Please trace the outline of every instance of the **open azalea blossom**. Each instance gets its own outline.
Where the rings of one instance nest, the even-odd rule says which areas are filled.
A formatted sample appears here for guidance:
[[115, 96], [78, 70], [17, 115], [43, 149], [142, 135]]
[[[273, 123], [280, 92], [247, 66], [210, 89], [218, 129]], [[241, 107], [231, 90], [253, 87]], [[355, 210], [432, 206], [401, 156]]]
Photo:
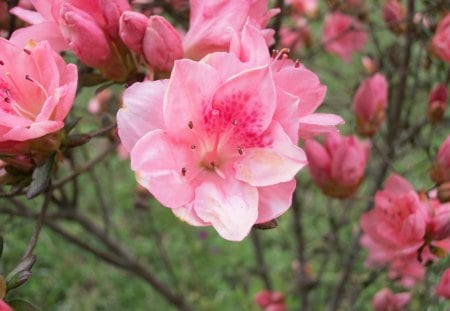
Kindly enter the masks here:
[[442, 184], [442, 183], [450, 181], [450, 135], [447, 137], [439, 148], [435, 163], [433, 165], [431, 172], [431, 178], [438, 184]]
[[83, 63], [91, 67], [97, 68], [108, 78], [118, 81], [123, 81], [134, 68], [134, 65], [130, 58], [130, 54], [121, 41], [119, 35], [119, 18], [123, 12], [131, 9], [127, 0], [63, 0], [59, 1], [43, 0], [31, 0], [36, 11], [27, 10], [19, 7], [12, 8], [11, 12], [32, 26], [16, 30], [10, 40], [23, 47], [30, 39], [36, 41], [47, 40], [56, 51], [72, 50]]
[[435, 34], [432, 39], [432, 43], [431, 44], [434, 54], [442, 60], [446, 62], [450, 62], [450, 13], [447, 13], [444, 17], [439, 23]]
[[366, 264], [371, 267], [378, 267], [388, 264], [391, 278], [398, 279], [404, 286], [411, 286], [423, 277], [425, 264], [448, 252], [450, 245], [450, 210], [447, 204], [440, 204], [435, 198], [428, 198], [415, 192], [411, 184], [400, 176], [394, 174], [389, 177], [382, 191], [378, 191], [375, 197], [375, 208], [361, 216], [361, 226], [365, 232], [360, 242], [369, 252]]
[[[124, 93], [124, 106], [118, 113], [119, 134], [124, 145], [131, 153], [131, 165], [137, 176], [138, 181], [145, 187], [164, 205], [172, 209], [177, 216], [193, 225], [212, 225], [222, 237], [231, 240], [241, 240], [247, 235], [254, 224], [267, 222], [279, 216], [289, 208], [295, 184], [294, 176], [306, 163], [306, 158], [302, 150], [296, 145], [301, 130], [301, 119], [309, 117], [311, 132], [320, 127], [321, 115], [314, 122], [314, 110], [319, 106], [325, 90], [313, 73], [304, 68], [270, 58], [264, 39], [257, 29], [248, 25], [242, 34], [249, 42], [258, 41], [264, 45], [264, 52], [254, 50], [252, 46], [240, 45], [241, 40], [234, 43], [232, 49], [235, 53], [214, 53], [197, 62], [184, 59], [176, 61], [170, 80], [134, 84]], [[293, 75], [301, 80], [292, 80]], [[304, 105], [298, 105], [304, 99]]]
[[394, 294], [389, 288], [383, 288], [374, 295], [372, 303], [375, 311], [399, 311], [404, 310], [404, 307], [410, 302], [411, 298], [411, 294], [406, 292]]
[[322, 42], [327, 52], [337, 55], [343, 60], [348, 63], [351, 61], [352, 54], [363, 49], [367, 40], [367, 34], [364, 29], [362, 24], [351, 16], [340, 13], [333, 13], [326, 16], [322, 37]]
[[[190, 3], [191, 12], [189, 29], [183, 39], [183, 47], [185, 57], [197, 60], [212, 52], [223, 51], [228, 51], [232, 37], [235, 32], [240, 33], [249, 18], [262, 28], [266, 26], [271, 17], [279, 13], [279, 9], [275, 9], [267, 10], [268, 4], [268, 0], [246, 0], [240, 1], [218, 0], [211, 0], [207, 1], [199, 0], [191, 0]], [[274, 32], [271, 28], [262, 30], [267, 42], [272, 39]]]
[[[30, 45], [26, 49], [20, 48], [6, 40], [0, 39], [0, 153], [10, 155], [15, 155], [30, 151], [41, 151], [54, 148], [60, 141], [57, 136], [53, 137], [52, 134], [63, 128], [65, 119], [72, 106], [77, 86], [77, 67], [72, 64], [67, 65], [59, 55], [45, 42]], [[37, 138], [42, 140], [36, 142]]]

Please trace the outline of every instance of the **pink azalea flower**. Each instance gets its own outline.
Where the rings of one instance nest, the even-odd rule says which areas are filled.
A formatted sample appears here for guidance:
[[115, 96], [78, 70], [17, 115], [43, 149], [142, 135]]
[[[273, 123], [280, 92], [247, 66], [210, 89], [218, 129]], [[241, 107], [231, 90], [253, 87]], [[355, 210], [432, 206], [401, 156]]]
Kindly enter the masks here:
[[372, 301], [373, 307], [375, 311], [399, 311], [404, 310], [404, 307], [410, 302], [411, 298], [411, 294], [406, 292], [394, 294], [389, 288], [383, 288], [375, 294]]
[[334, 54], [338, 56], [348, 63], [351, 61], [351, 57], [354, 52], [362, 50], [366, 44], [367, 36], [362, 24], [352, 17], [341, 13], [333, 13], [326, 16], [322, 37], [322, 42], [327, 52]]
[[[77, 67], [72, 64], [66, 65], [61, 57], [45, 41], [34, 46], [28, 46], [25, 50], [16, 46], [4, 39], [0, 39], [0, 65], [2, 69], [0, 79], [0, 92], [1, 96], [0, 105], [0, 154], [17, 154], [29, 149], [32, 141], [45, 136], [48, 140], [35, 144], [34, 148], [45, 149], [51, 149], [59, 144], [60, 139], [59, 135], [48, 137], [49, 134], [54, 133], [63, 128], [65, 119], [73, 103], [77, 84]], [[49, 144], [54, 146], [45, 146]]]
[[450, 181], [450, 134], [440, 147], [437, 156], [436, 160], [431, 171], [431, 177], [437, 184], [441, 184], [445, 182]]
[[306, 15], [311, 16], [315, 16], [318, 10], [318, 0], [288, 0], [287, 2], [286, 0], [286, 4], [290, 5], [295, 9], [297, 13]]
[[285, 298], [283, 293], [277, 292], [273, 292], [268, 290], [264, 290], [257, 293], [254, 300], [255, 302], [262, 310], [267, 311], [286, 311]]
[[450, 13], [447, 13], [443, 19], [439, 23], [435, 34], [432, 39], [432, 49], [436, 56], [442, 60], [446, 62], [450, 62]]
[[[303, 152], [283, 130], [292, 120], [277, 117], [277, 95], [269, 64], [250, 68], [230, 53], [217, 53], [210, 55], [201, 62], [182, 60], [176, 61], [170, 80], [134, 84], [124, 93], [124, 106], [118, 113], [119, 135], [125, 147], [130, 151], [131, 165], [141, 185], [148, 189], [162, 204], [172, 209], [177, 216], [193, 225], [212, 225], [223, 238], [240, 241], [247, 235], [254, 224], [268, 221], [279, 216], [290, 206], [292, 193], [295, 187], [295, 174], [307, 163]], [[294, 115], [293, 119], [298, 123], [298, 117]]]
[[325, 137], [324, 147], [314, 140], [307, 140], [305, 143], [305, 150], [309, 164], [309, 168], [313, 181], [321, 188], [324, 193], [333, 197], [344, 198], [348, 197], [355, 193], [363, 179], [365, 169], [369, 156], [370, 148], [368, 144], [359, 142], [354, 136], [343, 137], [337, 133], [328, 133]]
[[119, 20], [122, 13], [130, 8], [127, 0], [63, 0], [59, 1], [43, 0], [31, 0], [36, 11], [27, 10], [17, 7], [13, 8], [10, 12], [32, 25], [28, 27], [16, 30], [10, 40], [23, 47], [31, 39], [37, 41], [47, 40], [56, 51], [72, 50], [81, 61], [87, 65], [99, 69], [108, 78], [122, 82], [135, 67], [130, 61], [128, 52], [124, 47], [119, 37]]
[[[266, 26], [270, 18], [278, 13], [280, 9], [272, 9], [267, 12], [268, 0], [246, 0], [240, 1], [218, 0], [203, 1], [201, 0], [190, 0], [191, 11], [190, 20], [190, 27], [183, 40], [183, 46], [185, 57], [197, 60], [212, 52], [223, 51], [228, 51], [232, 36], [235, 32], [240, 33], [249, 18], [262, 28]], [[273, 30], [265, 29], [264, 32], [266, 40], [270, 41], [274, 33]]]
[[356, 116], [356, 124], [358, 133], [365, 136], [373, 136], [378, 130], [384, 120], [388, 97], [388, 85], [385, 78], [382, 74], [378, 73], [362, 81], [355, 94], [353, 100], [353, 109]]
[[448, 90], [447, 85], [443, 83], [439, 83], [432, 89], [429, 95], [428, 100], [428, 116], [429, 120], [433, 123], [441, 121], [443, 118], [447, 107], [448, 95]]
[[386, 24], [393, 32], [398, 33], [403, 33], [406, 29], [406, 10], [404, 6], [397, 0], [386, 0], [383, 6], [382, 11], [382, 15], [384, 20]]
[[442, 276], [442, 277], [435, 290], [437, 295], [439, 296], [450, 300], [450, 269], [447, 269]]

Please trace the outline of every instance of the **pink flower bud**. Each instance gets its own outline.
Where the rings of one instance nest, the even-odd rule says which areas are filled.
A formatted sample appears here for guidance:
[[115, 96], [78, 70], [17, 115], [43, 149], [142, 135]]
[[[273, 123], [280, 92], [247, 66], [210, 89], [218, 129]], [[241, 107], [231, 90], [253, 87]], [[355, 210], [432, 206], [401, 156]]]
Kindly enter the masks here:
[[291, 5], [295, 9], [297, 13], [307, 15], [313, 17], [317, 14], [318, 8], [318, 0], [289, 0], [285, 2]]
[[277, 292], [273, 292], [266, 290], [259, 292], [255, 295], [255, 302], [262, 310], [267, 311], [284, 311], [286, 310], [285, 301], [285, 297], [283, 293]]
[[13, 309], [9, 306], [2, 300], [0, 300], [0, 311], [13, 311]]
[[450, 299], [450, 269], [446, 269], [440, 281], [436, 287], [435, 291], [437, 295], [445, 298]]
[[395, 33], [403, 33], [406, 29], [406, 10], [404, 6], [397, 0], [386, 0], [383, 6], [382, 11], [383, 18], [387, 26]]
[[365, 32], [362, 24], [351, 16], [339, 13], [328, 14], [325, 20], [325, 24], [323, 29], [322, 40], [323, 43], [327, 52], [334, 54], [338, 56], [348, 64], [351, 60], [352, 54], [363, 49], [367, 40], [367, 33]]
[[144, 37], [146, 30], [147, 25], [148, 17], [142, 14], [137, 12], [128, 11], [123, 13], [120, 19], [120, 36], [125, 45], [133, 51], [139, 54], [143, 54], [143, 43]]
[[106, 24], [104, 28], [108, 34], [112, 39], [117, 39], [119, 36], [119, 21], [121, 16], [123, 12], [131, 10], [131, 8], [127, 0], [100, 0], [100, 6], [104, 16]]
[[322, 190], [326, 194], [333, 197], [341, 198], [345, 198], [350, 196], [356, 192], [362, 180], [369, 155], [369, 148], [368, 144], [359, 142], [354, 136], [343, 137], [336, 133], [328, 133], [325, 138], [324, 147], [315, 141], [311, 140], [306, 141], [305, 145], [305, 149], [309, 164], [309, 170], [314, 181]]
[[438, 151], [437, 158], [434, 164], [430, 174], [432, 179], [438, 184], [444, 183], [445, 182], [450, 181], [450, 134], [445, 140]]
[[365, 136], [373, 136], [378, 130], [385, 117], [385, 110], [387, 105], [388, 91], [388, 86], [385, 78], [382, 74], [378, 73], [373, 76], [364, 80], [360, 85], [355, 94], [353, 100], [353, 109], [356, 116], [356, 124], [358, 133]]
[[270, 291], [266, 290], [265, 290], [257, 293], [254, 300], [257, 305], [262, 308], [266, 308], [271, 302], [271, 297], [272, 293]]
[[431, 47], [433, 52], [437, 57], [446, 62], [450, 62], [450, 13], [447, 13], [443, 19], [439, 23], [435, 34], [432, 39]]
[[444, 83], [440, 83], [433, 88], [429, 95], [428, 100], [428, 116], [429, 120], [433, 123], [441, 121], [443, 119], [447, 105], [448, 95], [448, 91], [447, 87]]
[[364, 67], [367, 73], [370, 75], [374, 74], [377, 70], [377, 65], [375, 61], [369, 56], [363, 56], [361, 60], [362, 64]]
[[174, 65], [174, 61], [183, 57], [183, 51], [180, 36], [174, 27], [163, 17], [154, 15], [149, 18], [148, 23], [143, 42], [143, 51], [147, 62], [155, 71], [170, 71]]
[[375, 311], [399, 311], [403, 310], [405, 306], [409, 303], [411, 298], [411, 294], [406, 292], [402, 293], [393, 294], [391, 290], [387, 288], [383, 288], [375, 294], [372, 303]]
[[82, 62], [91, 67], [102, 67], [106, 65], [108, 59], [113, 55], [109, 45], [108, 40], [104, 32], [100, 27], [92, 16], [66, 2], [62, 7], [60, 20], [61, 30], [63, 35], [76, 55], [79, 57]]
[[450, 203], [445, 204], [436, 204], [435, 213], [430, 225], [431, 229], [430, 236], [435, 240], [442, 240], [450, 237]]

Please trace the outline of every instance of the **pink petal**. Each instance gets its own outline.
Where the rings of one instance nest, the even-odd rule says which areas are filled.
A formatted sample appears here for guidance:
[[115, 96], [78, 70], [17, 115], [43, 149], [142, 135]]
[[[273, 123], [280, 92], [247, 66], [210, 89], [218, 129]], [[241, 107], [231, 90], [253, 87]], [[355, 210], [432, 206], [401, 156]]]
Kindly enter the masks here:
[[[138, 182], [153, 194], [158, 201], [170, 208], [178, 208], [190, 202], [194, 199], [194, 189], [189, 181], [190, 176], [195, 174], [198, 169], [193, 164], [192, 153], [189, 148], [185, 148], [170, 138], [168, 134], [161, 130], [155, 130], [148, 133], [139, 140], [131, 151], [130, 155], [131, 159], [131, 168], [135, 171]], [[183, 168], [186, 170], [187, 174], [183, 174]]]
[[277, 105], [276, 110], [274, 116], [274, 120], [278, 121], [282, 126], [284, 130], [293, 142], [297, 142], [298, 140], [299, 116], [298, 109], [300, 101], [299, 98], [288, 93], [277, 87]]
[[268, 135], [273, 142], [272, 145], [262, 148], [250, 148], [245, 150], [242, 159], [234, 165], [236, 179], [246, 182], [253, 186], [267, 186], [292, 180], [298, 171], [307, 164], [306, 156], [301, 148], [294, 144], [286, 134], [278, 123], [274, 122], [269, 130]]
[[337, 131], [336, 126], [340, 124], [344, 124], [345, 122], [340, 116], [332, 114], [314, 113], [300, 118], [299, 134], [300, 138], [304, 139], [309, 138], [322, 133], [332, 132]]
[[3, 137], [5, 140], [24, 141], [36, 138], [41, 137], [50, 133], [55, 132], [62, 128], [64, 125], [64, 123], [60, 121], [45, 121], [37, 123], [33, 123], [27, 127], [14, 127], [7, 133]]
[[62, 35], [60, 30], [58, 24], [54, 22], [46, 22], [19, 29], [15, 31], [10, 39], [10, 41], [20, 47], [25, 47], [29, 40], [33, 40], [37, 42], [47, 40], [55, 51], [59, 52], [62, 51], [69, 50], [69, 46], [68, 44]]
[[140, 83], [135, 83], [124, 92], [123, 99], [123, 105], [117, 114], [118, 129], [121, 140], [126, 150], [130, 152], [139, 139], [152, 130], [165, 128], [162, 113], [163, 99], [168, 82], [168, 80], [159, 80], [157, 81], [147, 81]]
[[174, 214], [181, 220], [188, 223], [189, 224], [195, 226], [208, 226], [209, 224], [204, 222], [203, 220], [199, 218], [195, 211], [193, 207], [194, 207], [192, 203], [191, 203], [179, 208], [175, 208], [171, 209]]
[[399, 195], [407, 193], [414, 190], [413, 186], [405, 179], [402, 177], [396, 174], [391, 174], [389, 178], [387, 180], [384, 185], [384, 189], [387, 191], [391, 192], [393, 194]]
[[270, 186], [262, 187], [258, 187], [259, 198], [259, 202], [258, 217], [256, 223], [262, 223], [267, 222], [278, 217], [287, 211], [292, 203], [292, 196], [295, 189], [296, 183], [295, 179], [290, 180], [292, 181], [285, 182]]
[[219, 85], [220, 81], [218, 73], [210, 66], [206, 64], [185, 59], [175, 62], [166, 94], [165, 101], [163, 109], [164, 119], [168, 132], [178, 136], [189, 135], [189, 124], [192, 124], [195, 130], [201, 130], [204, 121], [202, 117], [205, 104], [209, 105], [215, 91]]
[[17, 6], [9, 10], [11, 11], [9, 12], [18, 17], [29, 24], [37, 24], [45, 22], [46, 20], [41, 14], [35, 11], [27, 10], [22, 8], [18, 6]]
[[240, 241], [248, 235], [257, 218], [258, 212], [258, 192], [256, 188], [232, 179], [215, 182], [206, 182], [197, 188], [195, 194], [195, 203], [194, 207], [197, 214], [203, 221], [212, 225], [223, 238], [233, 241]]

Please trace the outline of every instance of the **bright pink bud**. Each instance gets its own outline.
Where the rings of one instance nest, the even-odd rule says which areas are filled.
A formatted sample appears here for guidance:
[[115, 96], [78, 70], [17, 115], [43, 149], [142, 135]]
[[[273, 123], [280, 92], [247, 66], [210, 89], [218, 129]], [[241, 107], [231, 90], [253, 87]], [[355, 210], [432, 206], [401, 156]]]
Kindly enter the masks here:
[[125, 45], [133, 51], [139, 54], [143, 54], [143, 43], [144, 37], [146, 30], [147, 25], [148, 17], [143, 14], [136, 12], [128, 11], [123, 13], [120, 19], [120, 36]]
[[358, 141], [354, 136], [343, 137], [336, 133], [328, 133], [325, 138], [324, 148], [314, 140], [307, 140], [305, 144], [305, 149], [309, 164], [309, 170], [314, 181], [322, 190], [326, 194], [333, 197], [341, 198], [345, 198], [350, 196], [356, 192], [363, 178], [365, 169], [369, 156], [369, 145]]
[[432, 219], [430, 224], [431, 230], [430, 234], [433, 240], [442, 240], [450, 237], [450, 203], [444, 204], [436, 204], [435, 213]]
[[283, 293], [277, 292], [273, 292], [266, 290], [259, 292], [255, 295], [255, 302], [262, 310], [267, 311], [284, 311], [286, 310], [285, 301], [285, 297]]
[[307, 15], [312, 17], [316, 15], [318, 10], [318, 0], [289, 0], [285, 2], [291, 5], [295, 9], [297, 13]]
[[383, 18], [388, 27], [395, 33], [403, 33], [406, 29], [406, 10], [404, 6], [397, 0], [386, 0], [383, 6], [382, 11]]
[[370, 75], [374, 74], [377, 70], [377, 65], [375, 61], [369, 56], [363, 56], [361, 60], [362, 64], [364, 67], [367, 73]]
[[143, 42], [143, 51], [147, 62], [151, 67], [157, 71], [170, 71], [174, 65], [174, 61], [183, 57], [183, 51], [180, 36], [176, 30], [164, 17], [155, 15], [149, 18], [148, 23]]
[[382, 74], [378, 73], [373, 76], [364, 80], [360, 85], [355, 94], [353, 100], [353, 109], [356, 116], [356, 124], [358, 133], [364, 136], [372, 136], [377, 132], [385, 117], [385, 110], [387, 105], [388, 93], [388, 85], [385, 78]]
[[60, 21], [61, 30], [70, 47], [80, 59], [85, 64], [92, 67], [104, 67], [112, 54], [107, 38], [104, 32], [93, 17], [84, 11], [77, 8], [66, 2], [62, 7]]
[[270, 291], [266, 290], [265, 290], [257, 293], [254, 300], [256, 304], [262, 308], [266, 308], [271, 302], [271, 297], [272, 293]]
[[354, 52], [362, 50], [367, 42], [367, 35], [362, 24], [351, 16], [340, 13], [328, 14], [325, 20], [322, 37], [322, 42], [324, 45], [327, 52], [337, 55], [346, 62], [349, 63]]
[[450, 299], [450, 269], [447, 269], [444, 273], [442, 277], [435, 290], [437, 295], [445, 298]]
[[437, 57], [446, 62], [450, 62], [450, 13], [447, 13], [445, 17], [439, 22], [435, 35], [433, 36], [431, 46], [432, 46], [432, 50]]
[[440, 83], [433, 88], [429, 95], [428, 100], [428, 116], [429, 120], [433, 123], [441, 121], [443, 119], [447, 106], [448, 95], [448, 91], [447, 87], [444, 83]]
[[372, 303], [375, 311], [399, 311], [403, 310], [406, 305], [410, 302], [411, 298], [411, 294], [406, 292], [394, 294], [391, 290], [387, 288], [383, 288], [375, 294]]
[[119, 21], [121, 16], [123, 12], [131, 10], [131, 8], [127, 0], [100, 0], [100, 6], [104, 16], [106, 24], [104, 28], [111, 38], [116, 39], [119, 37]]
[[438, 185], [445, 182], [450, 181], [450, 134], [445, 140], [441, 146], [438, 152], [437, 158], [435, 162], [431, 171], [431, 177]]

